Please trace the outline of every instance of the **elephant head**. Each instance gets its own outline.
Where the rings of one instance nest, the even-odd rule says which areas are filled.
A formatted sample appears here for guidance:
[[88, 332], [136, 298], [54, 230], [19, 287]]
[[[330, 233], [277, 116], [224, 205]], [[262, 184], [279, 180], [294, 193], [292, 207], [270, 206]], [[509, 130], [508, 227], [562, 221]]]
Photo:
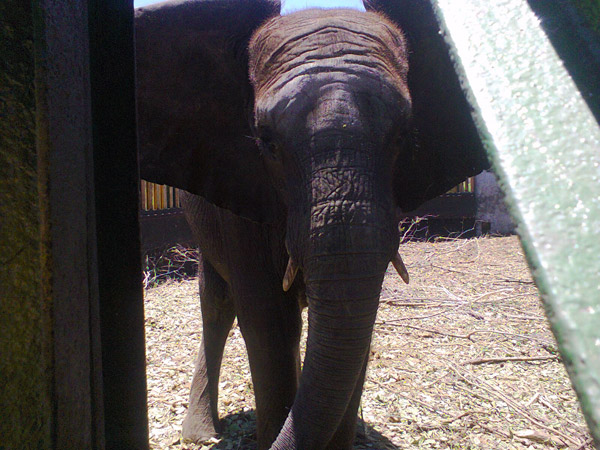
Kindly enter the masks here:
[[307, 352], [296, 399], [273, 449], [322, 448], [336, 444], [336, 433], [355, 420], [382, 281], [388, 263], [395, 258], [398, 242], [396, 207], [408, 212], [488, 166], [467, 106], [433, 17], [420, 2], [405, 0], [368, 0], [366, 13], [348, 10], [309, 10], [279, 17], [279, 3], [267, 0], [176, 0], [138, 11], [136, 21], [140, 171], [144, 179], [182, 188], [251, 221], [280, 224], [290, 260], [282, 285], [288, 289], [299, 267], [302, 271], [309, 308]]

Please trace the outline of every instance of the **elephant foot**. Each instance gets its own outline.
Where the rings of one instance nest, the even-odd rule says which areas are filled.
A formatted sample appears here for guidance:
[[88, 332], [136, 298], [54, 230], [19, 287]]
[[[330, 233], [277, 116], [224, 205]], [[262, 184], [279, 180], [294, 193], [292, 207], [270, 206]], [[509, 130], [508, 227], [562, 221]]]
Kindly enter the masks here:
[[209, 441], [209, 440], [218, 436], [218, 430], [213, 423], [212, 419], [203, 415], [190, 413], [188, 412], [182, 424], [182, 436], [184, 441], [188, 441], [197, 444], [203, 443]]

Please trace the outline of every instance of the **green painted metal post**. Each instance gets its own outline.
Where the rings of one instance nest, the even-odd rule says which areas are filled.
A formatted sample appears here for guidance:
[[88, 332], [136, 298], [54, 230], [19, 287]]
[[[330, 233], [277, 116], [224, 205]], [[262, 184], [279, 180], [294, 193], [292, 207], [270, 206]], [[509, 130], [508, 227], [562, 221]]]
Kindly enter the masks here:
[[547, 313], [564, 361], [578, 395], [596, 446], [600, 446], [600, 128], [540, 25], [540, 21], [524, 0], [498, 0], [492, 3], [485, 0], [431, 0], [467, 94], [474, 109], [474, 115], [491, 160], [503, 186], [534, 276], [546, 306]]

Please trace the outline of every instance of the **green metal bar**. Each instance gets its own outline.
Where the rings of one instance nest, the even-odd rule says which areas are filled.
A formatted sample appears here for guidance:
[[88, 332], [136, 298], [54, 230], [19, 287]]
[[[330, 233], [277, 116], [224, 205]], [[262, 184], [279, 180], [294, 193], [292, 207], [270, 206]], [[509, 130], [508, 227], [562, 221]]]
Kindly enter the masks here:
[[[597, 121], [600, 122], [600, 0], [527, 0], [528, 4], [539, 18], [543, 29], [562, 61]], [[586, 11], [595, 12], [599, 14], [596, 18], [592, 13], [586, 15]], [[593, 3], [597, 5], [591, 9]]]
[[454, 59], [466, 93], [474, 109], [474, 116], [496, 172], [499, 176], [537, 284], [540, 290], [553, 331], [558, 341], [562, 357], [579, 398], [596, 446], [600, 446], [600, 128], [542, 29], [539, 21], [525, 0], [431, 0]]

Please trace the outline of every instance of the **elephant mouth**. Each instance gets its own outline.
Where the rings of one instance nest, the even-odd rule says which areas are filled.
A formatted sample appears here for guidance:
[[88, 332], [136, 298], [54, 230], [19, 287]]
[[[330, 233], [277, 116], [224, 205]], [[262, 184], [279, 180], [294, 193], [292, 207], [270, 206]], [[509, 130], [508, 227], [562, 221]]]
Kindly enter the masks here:
[[[298, 272], [299, 268], [290, 256], [288, 262], [286, 269], [283, 279], [282, 286], [284, 291], [287, 292], [292, 285]], [[405, 264], [404, 263], [399, 252], [397, 252], [394, 256], [391, 261], [393, 266], [403, 281], [407, 284], [409, 284], [409, 274]]]

